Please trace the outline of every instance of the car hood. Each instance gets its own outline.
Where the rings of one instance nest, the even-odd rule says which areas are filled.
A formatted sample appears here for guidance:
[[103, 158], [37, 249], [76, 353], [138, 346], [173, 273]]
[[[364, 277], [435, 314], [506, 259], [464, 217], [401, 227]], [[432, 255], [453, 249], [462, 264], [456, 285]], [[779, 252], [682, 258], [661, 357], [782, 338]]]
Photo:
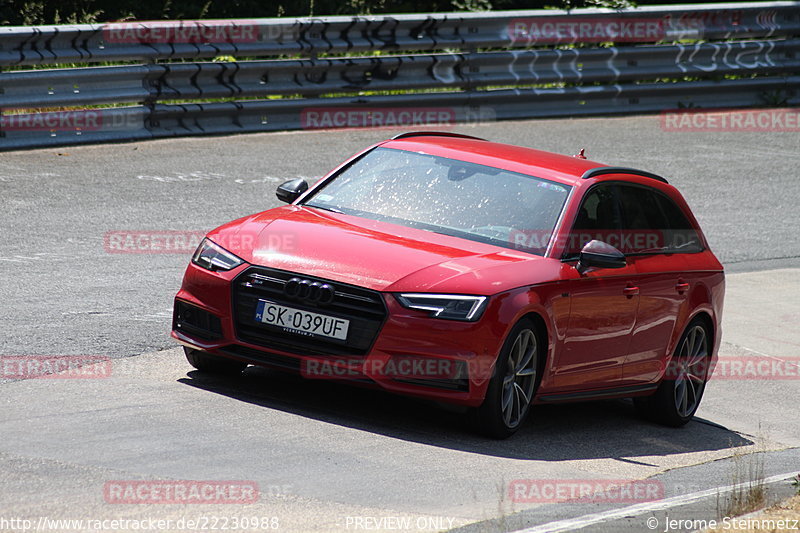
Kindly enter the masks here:
[[229, 223], [209, 233], [208, 237], [247, 262], [277, 269], [311, 275], [381, 291], [435, 291], [468, 294], [493, 294], [524, 285], [549, 281], [558, 277], [562, 264], [558, 261], [478, 242], [354, 216], [289, 205], [277, 208]]

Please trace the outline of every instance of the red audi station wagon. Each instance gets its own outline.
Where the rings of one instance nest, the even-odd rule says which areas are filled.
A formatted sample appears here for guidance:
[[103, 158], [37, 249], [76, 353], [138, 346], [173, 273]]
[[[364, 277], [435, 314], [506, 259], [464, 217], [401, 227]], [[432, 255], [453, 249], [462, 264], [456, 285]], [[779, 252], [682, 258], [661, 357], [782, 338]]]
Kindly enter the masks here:
[[697, 409], [718, 350], [725, 275], [682, 195], [663, 178], [645, 171], [608, 166], [585, 159], [492, 142], [456, 133], [419, 132], [402, 134], [361, 151], [311, 187], [301, 178], [285, 182], [276, 193], [287, 205], [235, 220], [210, 232], [192, 257], [175, 302], [172, 336], [183, 345], [189, 363], [201, 372], [240, 373], [249, 363], [298, 372], [307, 377], [337, 379], [469, 408], [484, 433], [500, 439], [513, 434], [524, 421], [532, 404], [631, 397], [641, 412], [665, 425], [678, 426], [688, 423]]

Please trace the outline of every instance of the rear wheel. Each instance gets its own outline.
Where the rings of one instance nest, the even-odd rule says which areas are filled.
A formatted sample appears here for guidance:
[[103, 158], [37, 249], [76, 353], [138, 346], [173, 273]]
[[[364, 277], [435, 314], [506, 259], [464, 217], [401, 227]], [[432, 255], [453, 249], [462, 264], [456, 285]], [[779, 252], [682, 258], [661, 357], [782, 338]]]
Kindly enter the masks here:
[[490, 382], [484, 402], [476, 411], [480, 430], [488, 436], [499, 439], [506, 438], [515, 433], [528, 415], [533, 397], [539, 384], [539, 361], [543, 354], [543, 347], [535, 324], [530, 319], [523, 319], [514, 327], [505, 341], [497, 360], [493, 376]]
[[239, 374], [247, 367], [246, 363], [213, 355], [207, 352], [186, 347], [183, 347], [187, 361], [196, 369], [202, 372], [213, 374], [228, 375], [235, 375]]
[[695, 318], [689, 325], [678, 343], [678, 347], [667, 369], [665, 376], [654, 395], [634, 399], [637, 409], [650, 419], [669, 426], [680, 427], [689, 422], [698, 408], [707, 382], [710, 360], [710, 334], [704, 321]]

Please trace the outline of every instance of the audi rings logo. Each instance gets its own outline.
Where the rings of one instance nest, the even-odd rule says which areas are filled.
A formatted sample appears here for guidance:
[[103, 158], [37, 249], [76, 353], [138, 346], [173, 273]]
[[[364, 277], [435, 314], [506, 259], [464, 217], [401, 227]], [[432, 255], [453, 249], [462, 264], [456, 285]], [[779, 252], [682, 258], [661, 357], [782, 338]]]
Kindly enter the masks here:
[[287, 296], [317, 303], [324, 304], [332, 302], [335, 295], [335, 291], [333, 287], [327, 283], [313, 282], [309, 280], [293, 277], [284, 285], [284, 292]]

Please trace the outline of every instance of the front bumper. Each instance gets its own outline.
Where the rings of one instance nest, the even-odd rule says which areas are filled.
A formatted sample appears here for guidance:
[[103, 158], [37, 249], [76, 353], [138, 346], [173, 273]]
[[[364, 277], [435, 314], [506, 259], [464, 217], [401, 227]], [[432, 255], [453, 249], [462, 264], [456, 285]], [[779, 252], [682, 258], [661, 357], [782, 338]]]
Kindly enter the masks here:
[[[498, 327], [492, 323], [493, 301], [478, 322], [461, 322], [431, 318], [426, 313], [407, 309], [399, 305], [392, 295], [306, 275], [277, 271], [245, 264], [229, 272], [212, 272], [190, 263], [181, 288], [176, 296], [172, 336], [183, 345], [244, 362], [296, 372], [310, 379], [329, 379], [376, 386], [390, 392], [467, 406], [477, 406], [482, 403], [501, 343]], [[260, 297], [293, 306], [345, 317], [352, 321], [346, 342], [327, 342], [263, 326], [255, 321], [254, 304]], [[282, 301], [283, 295], [274, 289], [291, 276], [300, 276], [329, 283], [337, 287], [337, 294], [348, 305], [315, 309], [313, 303]]]

